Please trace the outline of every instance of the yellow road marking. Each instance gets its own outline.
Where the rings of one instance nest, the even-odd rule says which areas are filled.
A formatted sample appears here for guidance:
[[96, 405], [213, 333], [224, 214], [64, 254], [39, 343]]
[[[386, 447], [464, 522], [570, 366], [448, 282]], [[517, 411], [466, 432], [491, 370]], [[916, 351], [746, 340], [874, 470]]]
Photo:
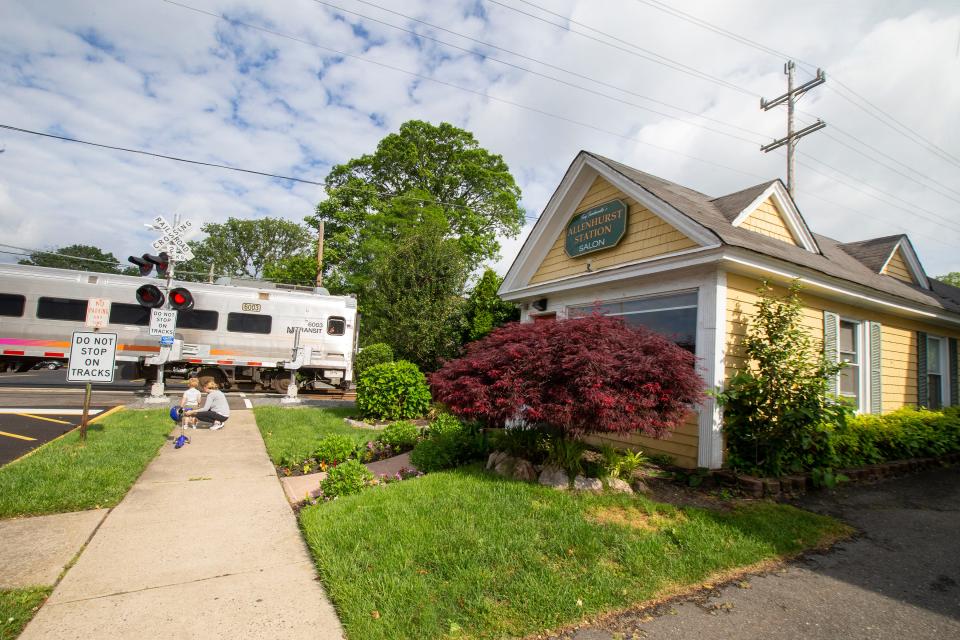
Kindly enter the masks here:
[[0, 431], [0, 436], [5, 436], [18, 439], [29, 441], [35, 441], [37, 438], [33, 438], [11, 433]]
[[91, 424], [95, 422], [99, 421], [107, 416], [125, 409], [125, 405], [117, 405], [106, 411], [99, 414], [95, 417], [88, 420], [88, 424]]
[[47, 421], [60, 424], [72, 424], [71, 422], [49, 418], [28, 413], [15, 413], [15, 415], [32, 418], [40, 420]]

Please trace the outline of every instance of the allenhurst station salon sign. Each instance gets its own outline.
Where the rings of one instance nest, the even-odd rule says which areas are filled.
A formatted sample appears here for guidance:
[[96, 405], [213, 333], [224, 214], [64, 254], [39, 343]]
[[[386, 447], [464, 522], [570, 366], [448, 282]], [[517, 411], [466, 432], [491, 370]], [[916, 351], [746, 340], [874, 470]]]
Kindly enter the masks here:
[[611, 201], [590, 209], [573, 217], [567, 227], [565, 246], [567, 255], [571, 257], [577, 257], [590, 253], [614, 247], [626, 233], [628, 206], [620, 199]]

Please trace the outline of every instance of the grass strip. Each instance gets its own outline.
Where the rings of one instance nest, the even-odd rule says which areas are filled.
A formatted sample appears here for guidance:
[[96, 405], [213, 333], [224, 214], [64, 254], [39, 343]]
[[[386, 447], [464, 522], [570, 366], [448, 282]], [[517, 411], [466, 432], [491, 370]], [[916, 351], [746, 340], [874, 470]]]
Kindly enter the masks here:
[[300, 523], [322, 578], [350, 637], [367, 639], [436, 638], [494, 638], [523, 636], [570, 624], [584, 618], [675, 593], [724, 572], [797, 553], [833, 541], [851, 532], [847, 526], [835, 520], [779, 504], [755, 503], [724, 512], [657, 504], [641, 496], [571, 493], [491, 476], [474, 467], [388, 485], [301, 510]]
[[377, 437], [378, 431], [367, 429], [358, 429], [345, 424], [344, 419], [356, 413], [354, 409], [346, 408], [304, 408], [258, 407], [253, 410], [270, 459], [276, 465], [295, 464], [303, 461], [312, 456], [321, 440], [330, 435], [346, 435], [354, 439], [357, 444], [362, 444]]
[[33, 587], [24, 589], [0, 590], [0, 640], [12, 640], [17, 637], [52, 591], [53, 587]]
[[124, 411], [106, 417], [101, 421], [89, 425], [87, 443], [81, 443], [77, 430], [40, 448], [31, 455], [0, 468], [0, 518], [68, 512], [114, 506], [121, 500], [165, 441], [173, 426], [165, 410]]

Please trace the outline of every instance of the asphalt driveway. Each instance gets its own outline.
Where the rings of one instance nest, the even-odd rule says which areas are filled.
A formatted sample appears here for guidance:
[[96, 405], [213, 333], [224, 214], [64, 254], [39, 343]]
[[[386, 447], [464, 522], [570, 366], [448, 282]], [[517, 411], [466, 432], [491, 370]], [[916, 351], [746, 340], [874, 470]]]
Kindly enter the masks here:
[[849, 486], [832, 493], [815, 493], [798, 502], [798, 506], [837, 517], [862, 530], [862, 535], [823, 554], [812, 555], [767, 575], [749, 576], [743, 581], [651, 610], [620, 614], [597, 626], [556, 636], [581, 640], [606, 640], [613, 638], [743, 640], [776, 638], [780, 639], [909, 640], [960, 638], [960, 467], [930, 471], [866, 486]]

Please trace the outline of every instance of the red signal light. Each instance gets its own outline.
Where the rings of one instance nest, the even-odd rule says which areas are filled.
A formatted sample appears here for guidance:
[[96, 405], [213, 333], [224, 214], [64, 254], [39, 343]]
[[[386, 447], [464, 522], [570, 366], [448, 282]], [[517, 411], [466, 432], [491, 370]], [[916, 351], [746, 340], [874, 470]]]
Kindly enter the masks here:
[[192, 295], [187, 289], [180, 287], [172, 289], [169, 293], [169, 299], [171, 307], [174, 309], [183, 311], [192, 309], [194, 305], [194, 300]]
[[138, 288], [136, 292], [136, 301], [142, 306], [148, 308], [160, 308], [164, 303], [164, 296], [157, 286], [151, 284], [147, 284]]

